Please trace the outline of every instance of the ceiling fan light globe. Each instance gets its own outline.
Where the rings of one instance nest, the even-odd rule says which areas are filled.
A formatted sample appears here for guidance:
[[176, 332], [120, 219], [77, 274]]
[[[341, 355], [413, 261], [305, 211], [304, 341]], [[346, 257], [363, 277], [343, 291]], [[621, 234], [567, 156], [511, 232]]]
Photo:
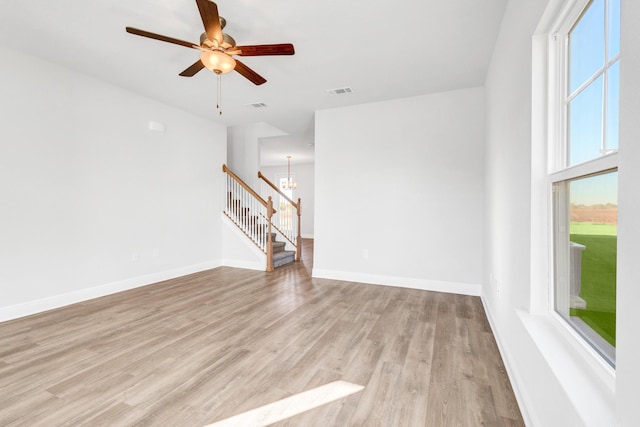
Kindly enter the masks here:
[[236, 61], [230, 56], [220, 51], [216, 50], [210, 51], [203, 51], [200, 56], [200, 59], [204, 66], [211, 71], [217, 74], [224, 74], [233, 71], [236, 65]]

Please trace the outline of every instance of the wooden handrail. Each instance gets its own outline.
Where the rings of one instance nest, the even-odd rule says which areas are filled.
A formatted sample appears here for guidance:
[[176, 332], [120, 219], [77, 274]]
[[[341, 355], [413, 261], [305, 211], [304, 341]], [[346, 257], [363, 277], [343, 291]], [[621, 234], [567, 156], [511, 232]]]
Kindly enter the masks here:
[[[264, 207], [268, 207], [268, 202], [266, 201], [248, 185], [239, 177], [232, 172], [224, 163], [222, 166], [222, 170], [229, 175], [236, 181], [248, 192], [260, 202]], [[276, 211], [273, 209], [272, 213]]]
[[[273, 255], [272, 219], [276, 211], [273, 207], [273, 203], [272, 196], [268, 196], [267, 200], [265, 200], [240, 178], [236, 175], [223, 163], [221, 170], [229, 176], [226, 178], [229, 197], [224, 213], [228, 217], [266, 254], [266, 271], [270, 272], [274, 270]], [[266, 220], [266, 235], [262, 232], [257, 220], [251, 218], [258, 218], [257, 214], [251, 217], [248, 214], [250, 207], [241, 207], [242, 200], [249, 200], [249, 204], [260, 212], [259, 204], [265, 208], [266, 213], [258, 212], [256, 213], [264, 216]], [[235, 196], [233, 192], [240, 193]], [[240, 197], [234, 200], [233, 197]], [[233, 188], [229, 187], [233, 184]]]
[[[258, 170], [258, 178], [261, 179], [268, 185], [278, 194], [294, 207], [296, 209], [297, 219], [297, 230], [296, 243], [292, 242], [292, 240], [287, 237], [287, 235], [279, 230], [282, 235], [290, 242], [293, 244], [296, 249], [296, 256], [295, 258], [298, 262], [301, 258], [301, 249], [302, 245], [301, 240], [301, 200], [299, 197], [297, 203], [295, 202], [267, 178]], [[271, 196], [268, 197], [271, 199]]]
[[266, 183], [273, 189], [281, 196], [285, 198], [289, 203], [298, 209], [299, 209], [299, 204], [297, 204], [292, 200], [283, 192], [267, 178], [259, 171], [258, 172], [258, 178], [263, 180]]

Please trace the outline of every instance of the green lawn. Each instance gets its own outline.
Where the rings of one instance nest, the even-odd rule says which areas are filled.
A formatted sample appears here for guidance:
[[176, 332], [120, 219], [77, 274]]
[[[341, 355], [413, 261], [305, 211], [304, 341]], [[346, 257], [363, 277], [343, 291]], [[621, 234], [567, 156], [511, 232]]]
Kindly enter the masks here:
[[616, 263], [617, 241], [617, 226], [608, 224], [580, 223], [571, 223], [571, 231], [570, 240], [586, 246], [586, 250], [582, 252], [581, 289], [580, 297], [586, 301], [587, 305], [586, 310], [576, 309], [571, 309], [571, 315], [580, 318], [603, 337], [608, 342], [615, 347], [616, 335], [615, 327], [616, 321]]

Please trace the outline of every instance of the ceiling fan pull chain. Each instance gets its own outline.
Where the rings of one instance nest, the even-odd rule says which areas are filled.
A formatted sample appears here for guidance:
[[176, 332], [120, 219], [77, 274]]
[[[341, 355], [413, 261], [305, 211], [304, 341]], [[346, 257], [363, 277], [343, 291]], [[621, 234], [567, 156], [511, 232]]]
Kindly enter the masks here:
[[221, 100], [222, 96], [221, 92], [222, 88], [221, 79], [221, 74], [216, 74], [217, 80], [217, 103], [216, 107], [219, 111], [219, 115], [222, 115], [222, 111]]

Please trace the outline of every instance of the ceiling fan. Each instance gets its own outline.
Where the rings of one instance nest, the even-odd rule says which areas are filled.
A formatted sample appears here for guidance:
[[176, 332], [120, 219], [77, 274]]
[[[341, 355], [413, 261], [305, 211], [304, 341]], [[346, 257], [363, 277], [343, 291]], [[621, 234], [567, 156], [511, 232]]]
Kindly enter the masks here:
[[264, 78], [236, 58], [232, 55], [244, 56], [291, 55], [295, 53], [293, 45], [289, 43], [281, 44], [272, 44], [237, 46], [235, 40], [230, 36], [222, 31], [226, 24], [225, 19], [219, 16], [216, 3], [209, 0], [195, 0], [206, 31], [200, 37], [200, 45], [193, 43], [131, 27], [125, 27], [128, 33], [196, 49], [201, 51], [200, 59], [180, 73], [179, 76], [191, 77], [204, 68], [208, 69], [217, 74], [224, 74], [234, 70], [255, 84], [260, 85], [266, 82]]

